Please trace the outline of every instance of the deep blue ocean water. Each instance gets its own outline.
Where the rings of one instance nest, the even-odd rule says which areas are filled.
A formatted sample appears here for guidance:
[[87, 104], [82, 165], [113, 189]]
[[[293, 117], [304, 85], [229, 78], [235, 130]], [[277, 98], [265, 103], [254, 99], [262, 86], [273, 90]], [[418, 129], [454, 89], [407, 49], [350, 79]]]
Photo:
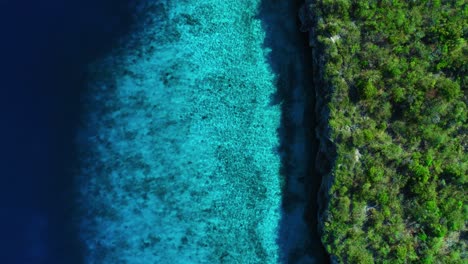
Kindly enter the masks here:
[[80, 109], [79, 96], [84, 87], [84, 69], [86, 65], [108, 49], [119, 35], [124, 34], [131, 23], [130, 14], [126, 1], [114, 0], [49, 0], [45, 1], [23, 0], [0, 0], [0, 205], [0, 263], [10, 264], [25, 263], [81, 263], [80, 249], [77, 243], [76, 233], [71, 222], [73, 210], [73, 194], [72, 190], [74, 159], [73, 135]]
[[[89, 81], [86, 74], [88, 66], [112, 52], [118, 40], [129, 34], [134, 21], [131, 16], [133, 12], [127, 0], [54, 0], [42, 1], [0, 0], [0, 235], [0, 263], [51, 263], [84, 263], [85, 247], [79, 239], [75, 203], [76, 199], [77, 153], [75, 142], [76, 133], [82, 125], [80, 116], [90, 111], [81, 103], [82, 94], [88, 94]], [[289, 38], [283, 43], [284, 32], [290, 32], [294, 22], [284, 26], [281, 19], [295, 15], [284, 13], [279, 1], [260, 1], [262, 6], [255, 19], [267, 33], [262, 48], [272, 50], [269, 62], [276, 79], [274, 83], [282, 86], [271, 99], [271, 105], [279, 108], [281, 101], [282, 121], [293, 122], [287, 126], [283, 123], [278, 131], [280, 137], [290, 136], [287, 140], [279, 138], [282, 167], [293, 167], [282, 201], [281, 219], [277, 219], [278, 234], [266, 234], [276, 238], [282, 259], [302, 259], [304, 263], [312, 263], [314, 258], [314, 246], [300, 241], [308, 240], [302, 216], [302, 212], [307, 196], [298, 183], [307, 167], [296, 165], [307, 161], [303, 131], [294, 132], [301, 125], [291, 120], [301, 120], [304, 102], [302, 98], [307, 80], [302, 75], [305, 68], [300, 58], [289, 55], [295, 53], [294, 49], [301, 47], [300, 39]], [[245, 197], [239, 197], [239, 204], [253, 204], [258, 201], [246, 201]], [[220, 248], [225, 245], [225, 241], [220, 240], [212, 243]], [[181, 16], [189, 24], [198, 23], [187, 16]], [[278, 147], [276, 143], [266, 147], [273, 153]], [[240, 244], [253, 238], [238, 237]], [[221, 252], [220, 257], [236, 259]], [[229, 230], [217, 233], [231, 235]], [[146, 263], [141, 259], [131, 263]], [[253, 156], [260, 151], [252, 149]], [[287, 89], [297, 87], [296, 92]], [[251, 102], [255, 104], [257, 99], [253, 98]], [[245, 187], [241, 181], [238, 186]], [[208, 117], [200, 116], [203, 121]], [[272, 86], [272, 93], [277, 89]], [[214, 223], [215, 228], [221, 225]]]

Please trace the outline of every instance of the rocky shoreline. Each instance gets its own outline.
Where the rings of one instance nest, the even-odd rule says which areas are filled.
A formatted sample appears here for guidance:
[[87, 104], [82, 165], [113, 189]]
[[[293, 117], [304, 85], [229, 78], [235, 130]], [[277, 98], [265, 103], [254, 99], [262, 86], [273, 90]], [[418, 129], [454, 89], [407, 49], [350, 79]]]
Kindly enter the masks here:
[[[315, 120], [316, 118], [315, 136], [318, 142], [315, 164], [315, 173], [319, 175], [322, 179], [317, 196], [318, 208], [318, 230], [321, 236], [327, 217], [330, 198], [329, 191], [333, 183], [332, 167], [336, 157], [336, 147], [331, 138], [331, 129], [329, 125], [329, 109], [327, 105], [332, 92], [332, 88], [323, 77], [323, 72], [325, 60], [324, 54], [315, 34], [314, 27], [318, 18], [312, 15], [310, 6], [313, 0], [306, 0], [299, 13], [302, 24], [301, 31], [308, 32], [310, 49], [313, 62], [313, 69], [315, 97]], [[330, 256], [330, 263], [338, 263], [335, 256]]]

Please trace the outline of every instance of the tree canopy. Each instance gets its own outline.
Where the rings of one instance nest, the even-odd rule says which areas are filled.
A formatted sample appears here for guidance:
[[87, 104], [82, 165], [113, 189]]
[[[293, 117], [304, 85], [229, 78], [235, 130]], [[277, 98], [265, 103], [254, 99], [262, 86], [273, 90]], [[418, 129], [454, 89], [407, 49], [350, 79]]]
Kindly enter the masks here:
[[[468, 137], [467, 111], [468, 49], [466, 38], [468, 31], [468, 3], [462, 0], [432, 1], [413, 1], [391, 0], [377, 1], [319, 0], [307, 5], [313, 20], [313, 37], [316, 43], [316, 61], [321, 61], [322, 81], [331, 94], [328, 106], [330, 110], [329, 124], [337, 154], [332, 171], [334, 182], [329, 191], [330, 198], [321, 237], [327, 250], [343, 263], [466, 263], [468, 207], [467, 203]], [[353, 158], [357, 150], [360, 159]]]

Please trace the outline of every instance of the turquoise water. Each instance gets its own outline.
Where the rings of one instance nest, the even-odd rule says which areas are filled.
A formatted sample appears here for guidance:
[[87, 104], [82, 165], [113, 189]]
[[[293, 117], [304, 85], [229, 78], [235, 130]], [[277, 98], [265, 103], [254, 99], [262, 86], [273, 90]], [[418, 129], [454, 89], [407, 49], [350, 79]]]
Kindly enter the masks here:
[[278, 141], [276, 130], [280, 121], [280, 108], [269, 103], [275, 90], [274, 77], [265, 56], [269, 53], [262, 46], [265, 34], [259, 20], [255, 18], [258, 1], [239, 1], [235, 3], [203, 0], [154, 2], [142, 7], [141, 16], [147, 16], [139, 27], [116, 52], [93, 66], [92, 71], [96, 76], [90, 87], [88, 102], [90, 111], [81, 140], [85, 142], [81, 189], [84, 199], [86, 219], [83, 223], [83, 238], [86, 242], [88, 263], [211, 263], [220, 261], [234, 263], [275, 263], [278, 257], [277, 232], [280, 211], [281, 189], [279, 172], [280, 160], [275, 151]]
[[[140, 6], [136, 15], [140, 21], [133, 32], [116, 46], [114, 52], [90, 66], [89, 92], [84, 101], [87, 113], [83, 118], [83, 127], [78, 139], [81, 150], [81, 168], [78, 182], [81, 208], [81, 235], [85, 245], [86, 263], [276, 263], [285, 261], [284, 250], [291, 251], [298, 247], [304, 247], [304, 237], [307, 228], [301, 218], [307, 198], [296, 181], [286, 182], [280, 171], [287, 151], [295, 153], [289, 163], [296, 167], [294, 175], [306, 173], [304, 152], [304, 133], [296, 133], [286, 152], [279, 151], [282, 116], [282, 102], [273, 102], [279, 86], [288, 82], [279, 78], [278, 73], [299, 70], [293, 66], [298, 57], [287, 60], [284, 66], [275, 69], [271, 59], [271, 48], [266, 43], [266, 27], [259, 14], [260, 0], [219, 1], [215, 0], [148, 1]], [[294, 126], [301, 126], [303, 104], [301, 84], [299, 80], [289, 114]], [[282, 208], [284, 189], [298, 197], [298, 202], [286, 210]], [[280, 230], [280, 221], [293, 223], [296, 227]], [[293, 21], [284, 23], [288, 31], [295, 25]], [[265, 16], [264, 20], [279, 23], [278, 19]], [[294, 52], [286, 45], [284, 57]], [[277, 3], [277, 13], [283, 7]], [[298, 72], [294, 79], [302, 79]]]

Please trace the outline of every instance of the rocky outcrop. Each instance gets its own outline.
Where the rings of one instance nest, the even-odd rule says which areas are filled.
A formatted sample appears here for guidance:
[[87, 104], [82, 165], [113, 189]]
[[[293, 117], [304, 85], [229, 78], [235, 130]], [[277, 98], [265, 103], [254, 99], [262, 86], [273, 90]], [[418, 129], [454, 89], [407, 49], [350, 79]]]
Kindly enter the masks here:
[[[318, 140], [318, 146], [315, 164], [316, 171], [322, 178], [321, 184], [318, 195], [318, 218], [319, 232], [322, 232], [327, 216], [328, 208], [330, 199], [329, 195], [329, 191], [333, 183], [332, 167], [336, 158], [336, 147], [331, 138], [331, 129], [329, 125], [329, 109], [327, 105], [333, 89], [324, 77], [324, 69], [325, 59], [322, 46], [317, 40], [314, 28], [319, 17], [312, 13], [312, 8], [313, 0], [306, 0], [300, 11], [299, 15], [302, 25], [301, 30], [309, 33], [309, 43], [311, 50], [313, 61], [313, 69], [315, 92], [315, 110], [316, 126], [315, 135]], [[330, 263], [337, 263], [336, 257], [330, 256]]]

